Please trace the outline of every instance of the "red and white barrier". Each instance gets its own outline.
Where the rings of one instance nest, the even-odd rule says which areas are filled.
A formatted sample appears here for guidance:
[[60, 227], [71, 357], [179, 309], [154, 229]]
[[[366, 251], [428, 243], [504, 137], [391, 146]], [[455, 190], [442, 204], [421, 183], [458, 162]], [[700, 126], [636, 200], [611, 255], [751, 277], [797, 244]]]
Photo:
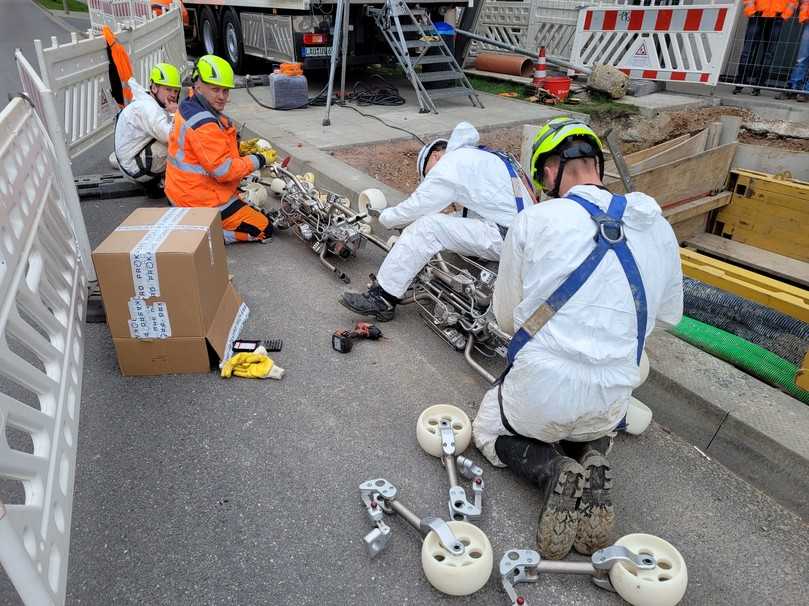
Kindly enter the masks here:
[[532, 86], [538, 89], [543, 87], [545, 80], [547, 76], [545, 47], [543, 46], [539, 48], [538, 54], [538, 58], [535, 64], [532, 81]]
[[580, 12], [571, 60], [574, 65], [588, 67], [598, 64], [607, 64], [616, 67], [634, 79], [693, 82], [712, 85], [717, 83], [729, 43], [737, 9], [736, 2], [724, 5], [710, 4], [701, 5], [618, 8], [590, 7]]

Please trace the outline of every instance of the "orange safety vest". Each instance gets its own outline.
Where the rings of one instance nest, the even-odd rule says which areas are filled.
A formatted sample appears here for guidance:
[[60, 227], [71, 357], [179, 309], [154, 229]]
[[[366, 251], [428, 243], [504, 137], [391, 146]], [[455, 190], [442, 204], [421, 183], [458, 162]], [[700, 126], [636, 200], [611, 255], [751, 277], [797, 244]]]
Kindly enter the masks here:
[[786, 21], [793, 16], [798, 5], [798, 0], [744, 0], [744, 13], [749, 17], [759, 13], [764, 17], [771, 18], [779, 16]]
[[799, 22], [802, 23], [809, 21], [809, 0], [801, 0], [800, 8], [799, 13]]
[[123, 107], [132, 100], [133, 94], [129, 87], [128, 82], [133, 75], [133, 69], [128, 54], [123, 46], [118, 42], [116, 37], [108, 26], [104, 25], [102, 29], [102, 33], [107, 43], [107, 52], [110, 65], [109, 72], [109, 77], [112, 88], [112, 93], [120, 107]]
[[[172, 5], [174, 0], [152, 0], [151, 5], [153, 14], [161, 15], [169, 9]], [[182, 1], [183, 0], [178, 0], [181, 12], [183, 25], [187, 27], [189, 26], [189, 14]]]
[[168, 160], [165, 178], [165, 193], [173, 205], [184, 207], [214, 207], [223, 210], [233, 202], [239, 199], [238, 187], [242, 178], [259, 168], [259, 161], [254, 155], [240, 156], [238, 147], [236, 130], [229, 118], [221, 114], [215, 115], [197, 94], [182, 101], [174, 118], [174, 124], [168, 141]]

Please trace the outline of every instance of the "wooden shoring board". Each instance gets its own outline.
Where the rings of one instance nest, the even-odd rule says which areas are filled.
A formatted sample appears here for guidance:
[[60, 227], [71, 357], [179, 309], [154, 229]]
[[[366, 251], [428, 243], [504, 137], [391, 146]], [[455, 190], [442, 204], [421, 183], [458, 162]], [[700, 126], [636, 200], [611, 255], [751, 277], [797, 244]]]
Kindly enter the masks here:
[[809, 287], [809, 263], [797, 260], [752, 246], [707, 233], [703, 233], [687, 239], [686, 245], [714, 256], [751, 269], [756, 270]]
[[809, 322], [809, 291], [734, 265], [729, 263], [712, 258], [683, 247], [680, 252], [683, 274], [726, 291], [775, 309], [804, 322]]
[[733, 195], [730, 205], [716, 214], [715, 233], [724, 237], [778, 254], [802, 261], [809, 261], [809, 184], [762, 173], [738, 170], [733, 172]]
[[672, 204], [663, 209], [663, 214], [673, 228], [679, 243], [700, 234], [704, 234], [706, 230], [709, 216], [711, 212], [728, 204], [731, 198], [731, 192], [725, 191], [716, 195], [701, 197], [696, 200]]
[[695, 135], [666, 150], [634, 164], [630, 166], [630, 173], [634, 175], [656, 167], [689, 157], [695, 154], [705, 151], [709, 135], [708, 128]]
[[[687, 158], [669, 163], [633, 176], [632, 179], [635, 190], [654, 197], [663, 209], [671, 204], [694, 199], [722, 191], [726, 183], [730, 166], [736, 151], [737, 143], [733, 142], [728, 144], [695, 154]], [[606, 187], [614, 193], [626, 193], [620, 179], [605, 182]]]

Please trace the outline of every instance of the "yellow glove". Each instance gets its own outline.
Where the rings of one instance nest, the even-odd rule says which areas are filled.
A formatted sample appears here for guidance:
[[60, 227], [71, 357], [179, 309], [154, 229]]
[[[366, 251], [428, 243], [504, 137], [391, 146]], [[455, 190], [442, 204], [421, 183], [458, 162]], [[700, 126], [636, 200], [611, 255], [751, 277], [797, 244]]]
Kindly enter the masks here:
[[264, 354], [252, 353], [238, 353], [224, 363], [221, 370], [221, 377], [228, 378], [234, 375], [238, 377], [264, 379], [269, 378], [281, 380], [285, 371], [280, 367], [274, 364], [273, 360]]
[[259, 140], [258, 138], [252, 138], [250, 139], [242, 140], [239, 144], [239, 151], [240, 155], [245, 155], [257, 152], [257, 147], [256, 145]]
[[267, 165], [272, 164], [277, 158], [278, 154], [274, 149], [270, 148], [264, 149], [263, 147], [262, 149], [258, 149], [254, 152], [264, 157]]

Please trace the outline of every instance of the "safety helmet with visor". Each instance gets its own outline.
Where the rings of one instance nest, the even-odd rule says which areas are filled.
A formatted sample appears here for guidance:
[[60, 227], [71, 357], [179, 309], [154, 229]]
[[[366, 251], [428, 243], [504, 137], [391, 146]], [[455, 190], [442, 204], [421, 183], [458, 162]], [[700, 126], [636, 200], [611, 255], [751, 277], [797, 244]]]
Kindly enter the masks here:
[[432, 153], [438, 150], [445, 149], [448, 144], [448, 140], [443, 138], [438, 138], [422, 147], [417, 158], [417, 168], [420, 180], [424, 179], [426, 175], [426, 165]]
[[223, 58], [213, 55], [204, 55], [197, 60], [192, 77], [195, 81], [198, 78], [203, 82], [212, 86], [230, 89], [235, 88], [234, 72], [230, 64]]
[[[561, 117], [551, 120], [540, 129], [534, 138], [532, 146], [531, 165], [531, 178], [537, 192], [546, 191], [549, 196], [558, 196], [566, 161], [577, 159], [592, 158], [596, 160], [600, 176], [603, 180], [604, 168], [604, 159], [601, 141], [592, 129], [582, 122], [573, 118]], [[544, 167], [547, 160], [556, 155], [560, 158], [560, 164], [554, 184], [544, 183]]]
[[182, 86], [180, 71], [174, 65], [167, 63], [158, 63], [151, 68], [150, 73], [150, 83], [163, 86], [180, 89]]

